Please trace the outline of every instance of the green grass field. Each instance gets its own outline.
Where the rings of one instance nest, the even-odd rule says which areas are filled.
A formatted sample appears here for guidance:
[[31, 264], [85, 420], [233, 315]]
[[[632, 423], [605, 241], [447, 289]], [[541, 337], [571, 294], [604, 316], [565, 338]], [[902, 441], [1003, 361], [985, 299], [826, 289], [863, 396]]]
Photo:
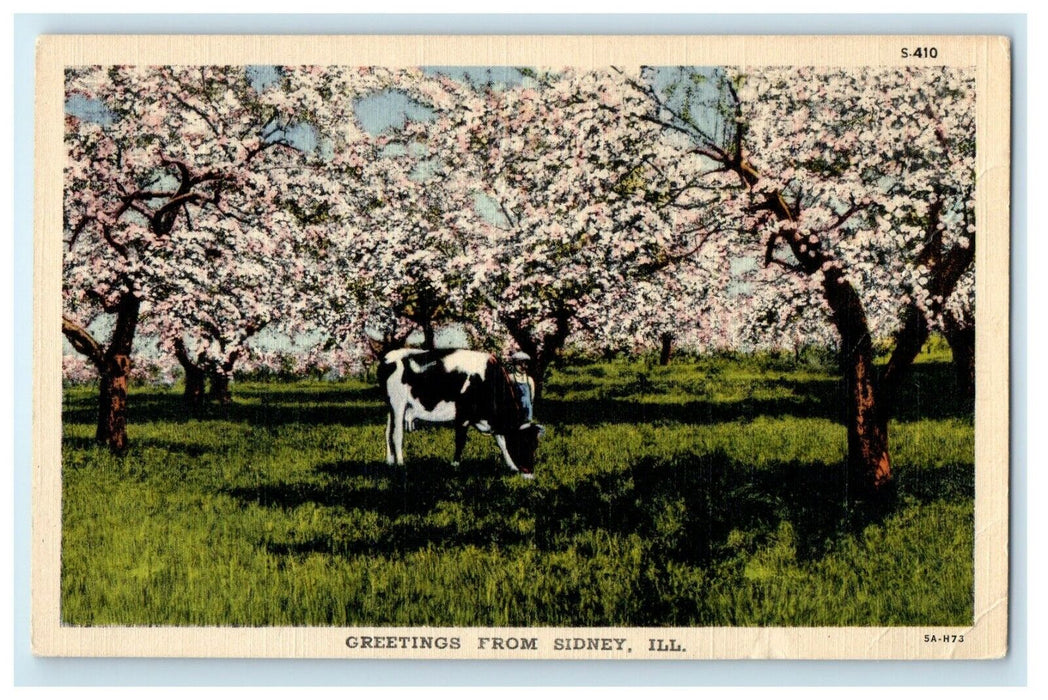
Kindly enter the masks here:
[[843, 472], [845, 443], [835, 377], [819, 364], [756, 358], [681, 360], [668, 367], [621, 361], [570, 364], [554, 373], [535, 412], [547, 428], [533, 482], [509, 475], [491, 437], [472, 432], [461, 467], [450, 467], [454, 433], [445, 427], [407, 434], [405, 469], [384, 464], [384, 415], [378, 390], [365, 382], [239, 383], [234, 388], [235, 404], [188, 418], [178, 390], [135, 389], [129, 401], [131, 452], [119, 459], [93, 444], [96, 389], [68, 388], [64, 401], [62, 620], [71, 625], [598, 625], [663, 626], [968, 625], [973, 621], [973, 557], [974, 435], [971, 409], [949, 401], [950, 368], [941, 354], [923, 355], [890, 433], [898, 493], [890, 511], [866, 515], [848, 507]]

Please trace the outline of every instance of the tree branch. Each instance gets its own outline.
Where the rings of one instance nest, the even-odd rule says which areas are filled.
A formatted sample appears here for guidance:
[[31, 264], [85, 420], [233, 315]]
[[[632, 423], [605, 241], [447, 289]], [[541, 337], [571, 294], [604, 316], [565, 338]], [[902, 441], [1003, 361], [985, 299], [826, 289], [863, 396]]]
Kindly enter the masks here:
[[165, 166], [175, 166], [179, 172], [180, 184], [177, 194], [185, 193], [189, 190], [191, 183], [191, 174], [188, 166], [184, 162], [161, 157], [161, 164]]
[[91, 221], [96, 219], [93, 217], [83, 216], [71, 230], [71, 235], [67, 244], [69, 250], [72, 250], [76, 243], [80, 234], [88, 224]]
[[113, 238], [109, 225], [101, 224], [103, 236], [106, 241], [122, 258], [127, 259], [128, 257], [128, 250], [126, 246], [120, 243]]
[[132, 292], [128, 291], [122, 294], [116, 308], [116, 322], [111, 337], [107, 354], [127, 355], [131, 354], [134, 335], [137, 326], [141, 301]]
[[179, 96], [175, 91], [171, 91], [169, 94], [178, 102], [186, 108], [200, 116], [208, 125], [216, 137], [221, 138], [222, 135], [212, 120], [199, 107], [190, 104]]
[[772, 255], [770, 258], [766, 257], [765, 265], [775, 264], [793, 273], [806, 274], [807, 272], [803, 267], [790, 263]]
[[104, 363], [104, 352], [101, 346], [86, 329], [81, 326], [68, 316], [63, 315], [62, 324], [62, 332], [76, 351], [88, 358], [97, 369], [102, 370]]
[[151, 221], [152, 227], [156, 233], [165, 234], [169, 233], [177, 216], [177, 210], [192, 201], [206, 200], [207, 199], [204, 195], [193, 192], [188, 192], [172, 198], [153, 214]]
[[870, 205], [860, 204], [853, 204], [850, 208], [843, 213], [839, 215], [836, 221], [824, 228], [812, 230], [812, 233], [823, 233], [834, 230], [842, 225], [852, 216], [856, 213], [868, 207]]

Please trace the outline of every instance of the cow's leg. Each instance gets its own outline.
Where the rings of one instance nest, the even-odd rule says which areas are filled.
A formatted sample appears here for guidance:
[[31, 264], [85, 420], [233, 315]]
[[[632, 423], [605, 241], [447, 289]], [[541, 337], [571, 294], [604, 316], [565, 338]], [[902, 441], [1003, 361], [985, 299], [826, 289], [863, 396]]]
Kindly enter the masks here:
[[466, 441], [468, 432], [468, 423], [462, 423], [455, 426], [455, 452], [452, 464], [454, 466], [459, 466]]
[[394, 464], [394, 452], [393, 437], [394, 415], [392, 409], [387, 413], [387, 423], [385, 432], [386, 444], [386, 460], [387, 464], [392, 465]]
[[496, 434], [495, 439], [502, 452], [504, 460], [511, 471], [516, 472], [520, 471], [514, 463], [507, 449], [505, 436]]
[[394, 406], [391, 417], [392, 446], [396, 465], [403, 465], [404, 461], [403, 452], [403, 447], [406, 405]]

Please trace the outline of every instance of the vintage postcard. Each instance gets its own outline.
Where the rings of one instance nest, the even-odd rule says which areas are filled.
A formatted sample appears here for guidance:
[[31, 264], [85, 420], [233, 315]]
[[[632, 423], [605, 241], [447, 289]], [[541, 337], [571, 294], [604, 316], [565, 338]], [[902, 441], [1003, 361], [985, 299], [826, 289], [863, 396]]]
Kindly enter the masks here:
[[32, 648], [37, 655], [451, 659], [983, 659], [1006, 655], [1008, 629], [1010, 44], [997, 36], [772, 37], [631, 36], [44, 36], [37, 44]]

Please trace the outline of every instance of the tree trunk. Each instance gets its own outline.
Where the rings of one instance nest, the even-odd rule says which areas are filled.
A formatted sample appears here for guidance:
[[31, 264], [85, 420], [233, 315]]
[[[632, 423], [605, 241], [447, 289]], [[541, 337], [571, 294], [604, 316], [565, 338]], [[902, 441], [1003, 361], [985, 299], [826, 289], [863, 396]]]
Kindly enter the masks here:
[[414, 323], [423, 331], [423, 348], [428, 350], [435, 349], [436, 323], [441, 314], [441, 305], [435, 294], [427, 285], [415, 291], [414, 297], [408, 305], [400, 310], [400, 315]]
[[[928, 336], [927, 319], [914, 305], [908, 308], [880, 389], [874, 367], [872, 343], [862, 302], [852, 285], [844, 277], [838, 263], [827, 257], [818, 234], [801, 235], [794, 224], [797, 212], [789, 205], [781, 191], [766, 194], [756, 208], [766, 210], [785, 226], [767, 239], [764, 265], [779, 264], [800, 274], [811, 275], [823, 269], [823, 294], [831, 309], [833, 322], [841, 337], [841, 367], [846, 389], [848, 444], [849, 492], [852, 497], [882, 497], [888, 494], [892, 476], [888, 444], [888, 425], [900, 380], [908, 371]], [[932, 269], [932, 286], [941, 298], [947, 298], [974, 258], [974, 238], [966, 249], [958, 244], [944, 253], [938, 224], [942, 205], [941, 198], [929, 211], [926, 245], [918, 260]], [[743, 155], [744, 127], [736, 131], [734, 157], [725, 156], [724, 165], [737, 173], [745, 187], [754, 188], [761, 175]], [[776, 247], [781, 240], [789, 246], [798, 264], [790, 264], [775, 257]], [[856, 204], [839, 219], [838, 226], [859, 209]], [[741, 105], [736, 96], [735, 117], [741, 118]]]
[[129, 355], [124, 354], [107, 355], [104, 367], [100, 373], [100, 394], [98, 418], [96, 430], [96, 441], [109, 447], [114, 453], [121, 454], [127, 451], [128, 445], [126, 429], [126, 416], [128, 377], [131, 364]]
[[230, 386], [231, 381], [235, 364], [241, 354], [239, 348], [231, 352], [223, 364], [216, 370], [210, 372], [210, 398], [215, 401], [224, 405], [232, 403], [232, 396]]
[[183, 397], [185, 404], [192, 408], [199, 408], [204, 404], [205, 390], [205, 373], [198, 367], [191, 365], [185, 366], [185, 385]]
[[952, 320], [946, 322], [945, 335], [952, 352], [952, 361], [959, 394], [964, 401], [974, 401], [975, 395], [975, 337], [976, 333], [974, 325], [962, 327]]
[[95, 441], [108, 446], [115, 454], [122, 454], [127, 450], [129, 443], [126, 431], [126, 415], [128, 380], [131, 367], [131, 351], [141, 303], [131, 292], [126, 292], [111, 310], [117, 316], [108, 347], [104, 349], [92, 336], [89, 331], [67, 317], [63, 317], [63, 333], [77, 351], [89, 358], [99, 372], [99, 407]]
[[[891, 399], [880, 389], [874, 363], [873, 344], [861, 299], [838, 265], [824, 266], [827, 261], [821, 250], [821, 242], [800, 235], [793, 229], [783, 236], [799, 263], [797, 269], [808, 276], [823, 269], [823, 294], [831, 310], [831, 319], [841, 338], [840, 366], [844, 384], [846, 409], [848, 493], [850, 499], [878, 501], [888, 496], [892, 477], [888, 432], [888, 421], [891, 414]], [[793, 214], [778, 194], [771, 206], [780, 220], [793, 220]], [[767, 243], [766, 264], [771, 261], [777, 236], [773, 236]], [[900, 372], [910, 365], [900, 355], [896, 372]], [[920, 329], [909, 328], [910, 340], [920, 339]], [[921, 349], [919, 342], [913, 355]]]
[[895, 346], [882, 375], [883, 412], [887, 415], [893, 414], [896, 404], [898, 390], [903, 380], [908, 375], [913, 363], [926, 343], [929, 333], [926, 317], [919, 307], [912, 303], [903, 311], [903, 324], [894, 336]]
[[660, 335], [661, 348], [659, 358], [659, 363], [661, 366], [665, 366], [669, 365], [672, 354], [674, 337], [672, 333], [667, 332]]
[[871, 348], [859, 347], [852, 352], [850, 357], [842, 357], [842, 366], [848, 394], [848, 408], [847, 415], [849, 483], [853, 485], [850, 490], [855, 496], [872, 495], [882, 491], [892, 478], [888, 438], [888, 422], [882, 407], [878, 402]]
[[[813, 233], [803, 237], [792, 224], [797, 218], [780, 191], [766, 196], [761, 206], [767, 209], [781, 222], [790, 222], [782, 232], [772, 235], [766, 243], [765, 266], [775, 262], [775, 247], [780, 240], [788, 244], [798, 264], [791, 268], [807, 276], [823, 269], [823, 294], [831, 310], [831, 318], [841, 338], [840, 365], [844, 383], [846, 409], [848, 492], [851, 499], [878, 499], [887, 495], [892, 476], [888, 437], [888, 418], [891, 412], [879, 389], [875, 370], [872, 340], [861, 299], [838, 265], [824, 266], [828, 261], [822, 249], [821, 241]], [[753, 166], [741, 159], [732, 164], [745, 185], [752, 187], [760, 178]]]
[[210, 386], [209, 398], [221, 404], [229, 404], [233, 401], [230, 387], [230, 376], [223, 372], [213, 372], [209, 374]]
[[189, 357], [184, 344], [181, 340], [175, 340], [175, 355], [184, 371], [185, 377], [185, 386], [183, 396], [184, 403], [193, 410], [203, 406], [205, 395], [205, 373], [203, 369], [192, 361]]
[[534, 380], [534, 389], [533, 404], [542, 396], [546, 372], [550, 363], [550, 360], [540, 354], [528, 362], [528, 370], [529, 376]]
[[435, 328], [432, 319], [426, 318], [423, 323], [423, 335], [424, 333], [423, 346], [424, 349], [431, 350], [435, 348]]
[[854, 498], [872, 497], [884, 494], [892, 478], [888, 439], [888, 412], [880, 399], [873, 360], [873, 347], [861, 301], [851, 284], [835, 268], [825, 272], [824, 294], [832, 311], [833, 321], [841, 337], [841, 369], [845, 385], [847, 409], [846, 414], [849, 494]]
[[930, 268], [930, 281], [929, 288], [935, 300], [937, 315], [942, 315], [944, 322], [944, 333], [952, 352], [957, 389], [962, 401], [973, 401], [975, 388], [975, 329], [974, 319], [969, 313], [960, 321], [942, 308], [943, 301], [949, 298], [961, 278], [974, 263], [975, 239], [971, 238], [966, 248], [956, 243], [946, 251], [942, 250], [942, 237], [939, 226], [942, 205], [940, 197], [929, 213], [929, 231], [934, 230], [934, 235], [929, 235], [929, 241], [919, 260]]

